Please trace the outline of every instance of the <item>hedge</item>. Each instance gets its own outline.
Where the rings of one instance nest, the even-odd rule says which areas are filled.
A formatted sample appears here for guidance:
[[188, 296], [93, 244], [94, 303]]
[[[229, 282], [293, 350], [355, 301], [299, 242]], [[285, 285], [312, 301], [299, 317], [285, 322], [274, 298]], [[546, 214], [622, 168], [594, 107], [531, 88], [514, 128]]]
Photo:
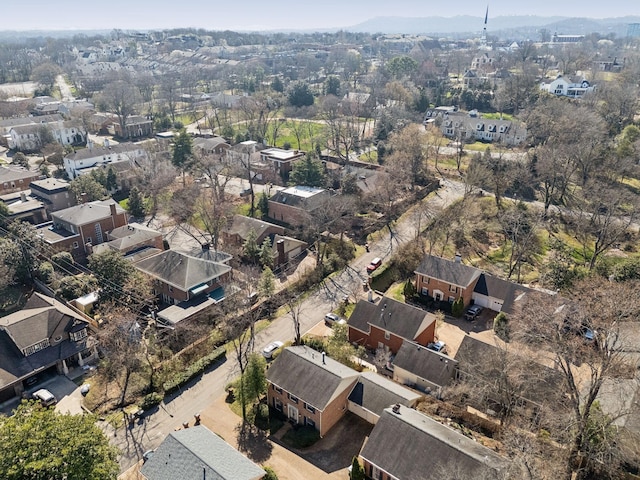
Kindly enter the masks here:
[[173, 392], [200, 374], [204, 373], [205, 369], [218, 360], [226, 355], [226, 348], [222, 346], [188, 366], [186, 370], [176, 373], [168, 380], [163, 385], [163, 389], [166, 395]]

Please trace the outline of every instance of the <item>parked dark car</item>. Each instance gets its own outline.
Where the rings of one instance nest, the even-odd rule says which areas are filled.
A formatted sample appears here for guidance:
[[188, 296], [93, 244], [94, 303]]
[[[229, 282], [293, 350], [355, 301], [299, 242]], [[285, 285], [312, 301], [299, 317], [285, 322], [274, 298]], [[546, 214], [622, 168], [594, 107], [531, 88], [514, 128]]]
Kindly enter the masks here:
[[478, 305], [471, 305], [467, 310], [464, 315], [464, 318], [469, 321], [473, 321], [474, 320], [480, 315], [484, 308]]

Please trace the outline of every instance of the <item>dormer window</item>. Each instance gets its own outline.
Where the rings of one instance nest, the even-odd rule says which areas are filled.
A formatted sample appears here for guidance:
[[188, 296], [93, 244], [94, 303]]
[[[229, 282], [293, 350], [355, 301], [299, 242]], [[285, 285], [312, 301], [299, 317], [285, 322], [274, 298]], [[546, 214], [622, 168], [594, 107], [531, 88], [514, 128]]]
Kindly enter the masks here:
[[48, 339], [44, 339], [44, 340], [35, 344], [30, 346], [23, 349], [23, 354], [26, 356], [36, 353], [48, 347], [49, 347], [49, 341]]
[[477, 130], [483, 130], [484, 125], [482, 123], [478, 123], [476, 126]]
[[76, 332], [72, 332], [70, 333], [70, 337], [72, 341], [77, 342], [87, 338], [88, 335], [86, 327]]
[[506, 131], [506, 127], [507, 129], [506, 125], [501, 125], [499, 128], [499, 133], [505, 133]]

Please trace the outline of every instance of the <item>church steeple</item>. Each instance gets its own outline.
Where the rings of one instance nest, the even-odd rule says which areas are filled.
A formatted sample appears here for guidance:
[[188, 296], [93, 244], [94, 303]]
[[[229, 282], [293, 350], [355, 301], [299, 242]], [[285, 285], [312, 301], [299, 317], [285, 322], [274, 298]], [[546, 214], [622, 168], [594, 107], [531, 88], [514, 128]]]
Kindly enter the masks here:
[[487, 32], [488, 14], [488, 4], [487, 4], [484, 22], [484, 26], [481, 41], [482, 46], [486, 46], [487, 42], [487, 35], [486, 37]]

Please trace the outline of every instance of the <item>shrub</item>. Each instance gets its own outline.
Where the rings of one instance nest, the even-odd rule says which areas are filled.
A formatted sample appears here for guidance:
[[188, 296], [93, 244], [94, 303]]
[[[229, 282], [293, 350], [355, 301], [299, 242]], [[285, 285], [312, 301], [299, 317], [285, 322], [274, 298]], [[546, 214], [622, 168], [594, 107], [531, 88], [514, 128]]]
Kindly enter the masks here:
[[459, 298], [455, 300], [451, 306], [451, 312], [453, 316], [457, 317], [461, 317], [463, 313], [464, 309], [464, 303], [462, 297], [459, 297]]
[[43, 262], [38, 266], [37, 273], [37, 277], [41, 280], [47, 284], [50, 284], [53, 279], [54, 269], [51, 263], [47, 262]]
[[225, 347], [219, 347], [211, 353], [201, 358], [189, 366], [186, 370], [175, 373], [172, 377], [163, 384], [163, 389], [165, 393], [172, 393], [198, 375], [203, 373], [205, 369], [213, 363], [226, 355], [226, 351]]
[[266, 475], [262, 477], [262, 480], [278, 480], [278, 477], [274, 470], [270, 467], [266, 466], [262, 468], [266, 471]]
[[144, 397], [140, 405], [143, 410], [148, 410], [161, 403], [163, 399], [162, 395], [156, 392], [151, 392]]
[[509, 330], [508, 319], [504, 312], [500, 312], [494, 319], [493, 327], [494, 331], [498, 337], [505, 341], [509, 341], [509, 335], [510, 331]]
[[406, 300], [411, 299], [415, 296], [417, 292], [416, 288], [411, 279], [410, 279], [405, 282], [403, 289], [403, 293]]

